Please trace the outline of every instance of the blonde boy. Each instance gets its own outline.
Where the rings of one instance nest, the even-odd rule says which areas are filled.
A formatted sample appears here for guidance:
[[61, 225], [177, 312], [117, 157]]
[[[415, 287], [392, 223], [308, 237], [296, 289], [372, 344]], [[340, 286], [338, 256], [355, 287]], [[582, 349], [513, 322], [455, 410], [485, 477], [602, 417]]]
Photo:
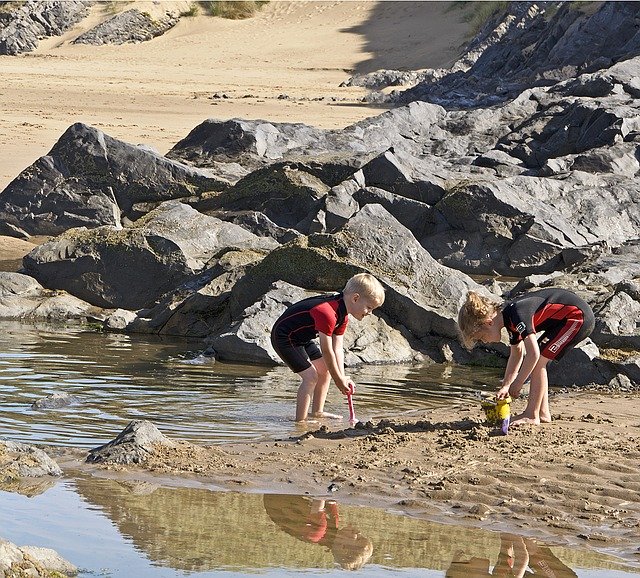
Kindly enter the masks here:
[[338, 418], [342, 417], [324, 412], [324, 407], [331, 377], [342, 394], [353, 393], [355, 386], [345, 374], [343, 340], [349, 314], [360, 321], [384, 303], [384, 290], [378, 279], [367, 273], [360, 273], [349, 279], [341, 293], [308, 298], [290, 306], [274, 324], [271, 334], [271, 342], [277, 354], [302, 380], [297, 393], [296, 421], [306, 421], [311, 408], [311, 418], [329, 417]]

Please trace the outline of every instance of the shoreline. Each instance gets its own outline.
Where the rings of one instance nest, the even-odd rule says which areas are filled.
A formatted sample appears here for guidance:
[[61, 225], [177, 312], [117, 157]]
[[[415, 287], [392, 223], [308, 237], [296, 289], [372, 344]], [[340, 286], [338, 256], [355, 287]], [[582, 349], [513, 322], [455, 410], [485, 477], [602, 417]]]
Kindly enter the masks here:
[[[386, 419], [345, 429], [322, 427], [298, 438], [204, 446], [178, 441], [178, 448], [159, 447], [143, 466], [84, 463], [84, 451], [60, 447], [52, 452], [66, 475], [113, 476], [122, 480], [139, 480], [172, 487], [199, 487], [246, 493], [281, 493], [329, 497], [341, 503], [387, 509], [436, 522], [508, 532], [544, 541], [611, 553], [640, 568], [640, 551], [636, 545], [640, 531], [640, 472], [636, 469], [640, 453], [640, 419], [634, 412], [640, 393], [584, 391], [556, 394], [551, 401], [554, 420], [550, 425], [512, 427], [507, 436], [497, 435], [495, 428], [485, 425], [480, 403], [426, 411], [419, 419]], [[516, 400], [512, 406], [514, 413], [524, 407], [524, 400]]]

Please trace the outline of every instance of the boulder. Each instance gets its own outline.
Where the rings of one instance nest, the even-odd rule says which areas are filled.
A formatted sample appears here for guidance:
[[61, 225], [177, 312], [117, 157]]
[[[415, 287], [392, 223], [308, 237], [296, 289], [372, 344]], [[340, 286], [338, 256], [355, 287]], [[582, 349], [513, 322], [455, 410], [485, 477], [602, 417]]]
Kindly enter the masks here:
[[[268, 292], [272, 283], [279, 280], [313, 291], [339, 291], [352, 275], [361, 272], [369, 272], [378, 278], [386, 289], [386, 299], [381, 311], [392, 327], [401, 331], [407, 330], [413, 340], [445, 338], [457, 342], [457, 312], [470, 288], [483, 293], [488, 292], [464, 274], [441, 265], [424, 250], [409, 231], [379, 205], [372, 204], [364, 207], [341, 228], [332, 235], [316, 234], [290, 242], [273, 251], [239, 280], [232, 292], [230, 304], [232, 319], [241, 319], [244, 310], [259, 300], [262, 295]], [[441, 351], [433, 354], [441, 358]]]
[[89, 318], [101, 318], [104, 313], [101, 309], [63, 291], [51, 290], [46, 289], [32, 277], [20, 273], [0, 272], [0, 319], [20, 319], [57, 321], [76, 320], [83, 321]]
[[57, 235], [70, 228], [85, 226], [91, 228], [106, 225], [121, 227], [124, 219], [135, 220], [147, 211], [138, 209], [145, 204], [197, 195], [206, 190], [221, 190], [230, 184], [209, 173], [168, 159], [142, 146], [134, 146], [113, 138], [96, 129], [78, 122], [67, 130], [48, 154], [26, 169], [0, 193], [0, 219], [32, 235]]
[[56, 576], [75, 576], [78, 572], [78, 568], [63, 558], [52, 549], [33, 546], [25, 546], [19, 547], [12, 543], [0, 538], [0, 570], [6, 578], [25, 576], [46, 578]]
[[56, 462], [52, 459], [41, 449], [25, 444], [16, 442], [0, 440], [0, 480], [4, 482], [17, 478], [28, 477], [36, 477], [53, 476], [58, 477], [62, 475], [62, 471]]
[[255, 236], [239, 226], [203, 215], [178, 201], [167, 201], [128, 228], [119, 230], [114, 227], [105, 226], [90, 230], [84, 228], [72, 229], [34, 249], [23, 261], [25, 271], [48, 288], [64, 290], [99, 307], [135, 310], [150, 306], [164, 294], [205, 272], [227, 251], [234, 248], [266, 252], [278, 245], [276, 241]]
[[324, 204], [323, 200], [330, 188], [316, 177], [306, 171], [281, 163], [253, 171], [226, 191], [213, 195], [209, 195], [194, 206], [203, 213], [217, 210], [234, 211], [253, 211], [260, 212], [279, 227], [297, 230], [305, 234], [309, 232], [310, 224]]
[[432, 227], [420, 240], [423, 246], [442, 263], [468, 273], [515, 275], [544, 274], [583, 262], [593, 251], [588, 247], [619, 246], [636, 238], [640, 229], [640, 187], [617, 177], [603, 177], [578, 173], [561, 180], [519, 176], [492, 182], [480, 181], [455, 187], [433, 208]]

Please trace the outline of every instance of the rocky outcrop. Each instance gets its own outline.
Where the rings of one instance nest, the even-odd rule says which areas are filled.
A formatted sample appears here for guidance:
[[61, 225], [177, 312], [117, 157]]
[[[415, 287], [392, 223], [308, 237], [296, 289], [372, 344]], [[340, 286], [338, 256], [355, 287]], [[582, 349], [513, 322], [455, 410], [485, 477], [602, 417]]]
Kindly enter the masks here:
[[150, 306], [163, 295], [179, 286], [192, 281], [216, 265], [217, 261], [228, 251], [235, 248], [266, 252], [277, 246], [277, 242], [267, 238], [257, 237], [239, 226], [206, 216], [177, 201], [167, 201], [130, 227], [123, 229], [105, 226], [94, 229], [70, 229], [58, 237], [39, 246], [24, 258], [24, 270], [47, 287], [64, 290], [98, 307], [110, 308], [137, 309]]
[[524, 90], [537, 86], [548, 86], [583, 74], [609, 68], [616, 63], [640, 54], [640, 36], [637, 25], [640, 14], [640, 6], [631, 2], [607, 2], [582, 4], [567, 2], [510, 2], [506, 11], [489, 20], [476, 39], [471, 42], [460, 66], [454, 65], [448, 74], [427, 80], [400, 94], [396, 100], [403, 103], [421, 100], [457, 107], [485, 107], [514, 98]]
[[142, 146], [134, 146], [115, 139], [92, 127], [78, 123], [70, 127], [47, 155], [39, 159], [24, 171], [0, 193], [0, 218], [31, 235], [57, 235], [70, 228], [84, 226], [92, 228], [107, 225], [119, 227], [144, 215], [162, 201], [196, 195], [205, 190], [223, 190], [228, 183], [206, 172], [170, 160]]
[[51, 36], [59, 36], [85, 17], [92, 2], [87, 0], [27, 0], [11, 12], [0, 13], [0, 54], [9, 55], [16, 55], [36, 49], [40, 39]]
[[168, 13], [159, 18], [153, 18], [150, 14], [142, 12], [134, 8], [115, 15], [97, 26], [77, 37], [72, 43], [77, 44], [90, 44], [94, 45], [136, 43], [147, 41], [163, 34], [177, 24], [179, 15]]

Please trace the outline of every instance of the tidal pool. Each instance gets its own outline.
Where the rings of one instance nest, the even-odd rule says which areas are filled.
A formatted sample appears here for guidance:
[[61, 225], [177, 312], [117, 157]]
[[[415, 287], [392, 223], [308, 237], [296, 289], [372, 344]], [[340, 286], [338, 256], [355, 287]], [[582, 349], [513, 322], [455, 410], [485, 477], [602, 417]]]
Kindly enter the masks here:
[[427, 577], [476, 578], [517, 575], [511, 570], [526, 567], [532, 570], [524, 576], [552, 576], [558, 578], [618, 578], [640, 576], [640, 569], [629, 566], [613, 556], [554, 545], [549, 546], [515, 535], [431, 522], [373, 508], [343, 505], [327, 498], [290, 495], [247, 494], [213, 491], [203, 488], [171, 488], [140, 482], [80, 477], [64, 479], [40, 495], [29, 497], [0, 491], [1, 536], [19, 545], [29, 544], [50, 547], [81, 568], [80, 578], [95, 576], [151, 578], [189, 576], [195, 577], [250, 576], [348, 576], [354, 571], [369, 577]]
[[[343, 505], [321, 496], [274, 496], [225, 492], [205, 487], [170, 488], [139, 481], [106, 479], [66, 471], [64, 478], [32, 486], [28, 496], [0, 490], [0, 537], [18, 544], [52, 548], [82, 569], [80, 577], [277, 576], [343, 576], [355, 569], [365, 576], [477, 577], [509, 575], [526, 559], [530, 569], [552, 568], [557, 577], [613, 578], [640, 575], [633, 564], [610, 555], [538, 544], [523, 537], [426, 521], [379, 509]], [[0, 324], [0, 438], [41, 445], [92, 448], [111, 440], [133, 419], [151, 420], [165, 435], [202, 444], [284, 438], [299, 432], [292, 422], [298, 379], [285, 368], [218, 363], [203, 354], [201, 342], [95, 332], [76, 326], [33, 325], [4, 322]], [[477, 403], [476, 395], [488, 383], [498, 383], [500, 370], [436, 366], [367, 366], [350, 372], [358, 385], [355, 413], [362, 421], [388, 415], [411, 414], [452, 403]], [[33, 410], [32, 403], [54, 393], [68, 393], [78, 398], [77, 404], [59, 409]], [[347, 413], [345, 399], [334, 389], [329, 393], [328, 411]]]
[[[286, 437], [296, 432], [293, 421], [298, 378], [286, 368], [220, 363], [203, 354], [203, 343], [92, 331], [74, 327], [43, 325], [37, 326], [5, 322], [0, 325], [0, 437], [20, 442], [91, 448], [111, 440], [133, 419], [149, 420], [166, 435], [204, 444]], [[499, 371], [436, 365], [422, 366], [370, 366], [351, 370], [358, 387], [354, 400], [357, 418], [363, 420], [391, 414], [421, 410], [456, 401], [471, 400], [484, 383], [497, 383]], [[68, 393], [78, 398], [78, 403], [65, 408], [44, 410], [31, 409], [32, 403], [54, 393]], [[333, 386], [328, 397], [327, 410], [349, 416], [345, 399]]]

